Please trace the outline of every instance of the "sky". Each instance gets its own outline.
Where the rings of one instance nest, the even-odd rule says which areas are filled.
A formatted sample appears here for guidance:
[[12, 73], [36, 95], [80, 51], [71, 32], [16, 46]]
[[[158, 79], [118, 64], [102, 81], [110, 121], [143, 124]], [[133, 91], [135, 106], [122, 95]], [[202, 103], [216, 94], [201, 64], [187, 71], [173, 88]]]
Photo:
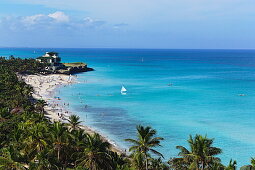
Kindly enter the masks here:
[[179, 49], [255, 49], [255, 0], [0, 0], [0, 47], [47, 47], [70, 48], [156, 48]]

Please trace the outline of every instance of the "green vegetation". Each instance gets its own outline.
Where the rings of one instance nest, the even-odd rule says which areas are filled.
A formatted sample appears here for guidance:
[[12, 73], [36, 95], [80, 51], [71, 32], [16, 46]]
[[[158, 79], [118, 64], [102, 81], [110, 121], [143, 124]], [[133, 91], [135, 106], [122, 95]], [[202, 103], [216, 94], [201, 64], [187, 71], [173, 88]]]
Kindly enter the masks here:
[[[42, 170], [57, 170], [61, 169], [76, 170], [166, 170], [236, 170], [236, 161], [231, 160], [227, 166], [222, 165], [218, 156], [223, 151], [213, 145], [213, 140], [205, 136], [197, 135], [188, 139], [189, 149], [182, 146], [176, 146], [180, 151], [178, 158], [171, 158], [167, 163], [162, 160], [163, 156], [157, 149], [160, 145], [163, 138], [157, 136], [157, 131], [149, 127], [137, 126], [137, 138], [133, 139], [125, 139], [133, 145], [129, 149], [130, 155], [119, 154], [111, 150], [111, 145], [97, 134], [87, 134], [81, 127], [79, 117], [74, 115], [69, 117], [68, 123], [54, 122], [50, 122], [45, 116], [44, 106], [48, 104], [42, 100], [35, 101], [32, 97], [33, 89], [22, 81], [18, 79], [17, 73], [22, 74], [31, 74], [40, 73], [45, 66], [32, 59], [24, 60], [10, 57], [10, 59], [0, 58], [0, 155], [0, 170], [19, 170], [23, 169]], [[251, 165], [244, 166], [242, 169], [255, 169], [255, 159], [251, 158]]]
[[12, 56], [10, 56], [8, 60], [6, 58], [2, 57], [0, 57], [0, 67], [2, 70], [4, 66], [8, 68], [8, 70], [10, 70], [16, 73], [25, 74], [32, 74], [45, 72], [44, 68], [48, 65], [47, 64], [38, 62], [34, 59], [27, 59], [15, 58]]
[[171, 160], [172, 165], [175, 166], [179, 166], [179, 163], [182, 167], [183, 165], [182, 169], [200, 169], [202, 170], [207, 169], [211, 169], [216, 165], [214, 164], [219, 165], [222, 167], [222, 165], [220, 165], [220, 160], [218, 157], [214, 157], [222, 152], [220, 148], [214, 147], [212, 146], [213, 142], [213, 139], [209, 139], [205, 136], [197, 135], [193, 138], [191, 135], [188, 141], [191, 150], [190, 151], [184, 147], [182, 146], [177, 146], [176, 148], [180, 150], [179, 156], [181, 156], [181, 158], [175, 158]]
[[163, 155], [157, 151], [151, 148], [153, 148], [159, 146], [161, 146], [159, 141], [164, 139], [160, 137], [154, 137], [156, 134], [156, 130], [152, 129], [149, 127], [137, 126], [137, 140], [133, 139], [126, 139], [126, 141], [128, 141], [134, 144], [134, 145], [130, 147], [129, 151], [133, 151], [132, 155], [135, 162], [139, 162], [140, 161], [142, 163], [141, 166], [136, 167], [139, 169], [145, 167], [146, 170], [148, 170], [148, 159], [151, 158], [149, 154], [149, 152], [151, 152], [160, 157], [163, 157]]
[[93, 71], [93, 69], [91, 68], [89, 68], [88, 69], [87, 64], [80, 62], [75, 62], [73, 63], [61, 63], [64, 65], [65, 69], [60, 69], [56, 72], [63, 74], [73, 74], [83, 72], [89, 71]]

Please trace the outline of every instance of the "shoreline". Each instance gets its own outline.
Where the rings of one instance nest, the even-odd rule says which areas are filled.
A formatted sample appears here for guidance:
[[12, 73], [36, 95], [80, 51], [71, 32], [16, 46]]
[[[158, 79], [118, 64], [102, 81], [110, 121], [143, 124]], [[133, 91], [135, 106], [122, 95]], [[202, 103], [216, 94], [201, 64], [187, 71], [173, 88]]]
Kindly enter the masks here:
[[[44, 109], [46, 113], [46, 117], [50, 119], [52, 121], [50, 122], [59, 121], [65, 123], [69, 116], [73, 114], [75, 114], [67, 108], [69, 107], [69, 103], [66, 103], [62, 101], [59, 97], [55, 96], [56, 92], [57, 89], [62, 86], [65, 86], [77, 83], [77, 77], [73, 75], [55, 74], [52, 74], [48, 75], [22, 75], [21, 77], [24, 82], [32, 86], [35, 92], [31, 95], [37, 100], [44, 100], [47, 104], [44, 108]], [[110, 140], [110, 139], [101, 133], [86, 125], [82, 124], [79, 127], [84, 130], [88, 133], [91, 134], [98, 133], [104, 141], [110, 142], [111, 146], [111, 150], [118, 153], [119, 154], [125, 154], [124, 150], [117, 146], [114, 141]]]

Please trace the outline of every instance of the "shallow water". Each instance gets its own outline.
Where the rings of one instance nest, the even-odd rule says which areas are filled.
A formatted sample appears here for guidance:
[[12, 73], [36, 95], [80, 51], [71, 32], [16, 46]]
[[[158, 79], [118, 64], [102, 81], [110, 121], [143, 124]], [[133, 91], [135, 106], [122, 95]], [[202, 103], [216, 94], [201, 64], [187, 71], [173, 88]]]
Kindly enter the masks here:
[[[12, 55], [23, 57], [35, 57], [41, 55], [46, 51], [54, 50], [59, 52], [64, 62], [75, 62], [79, 61], [86, 62], [97, 71], [78, 74], [78, 84], [61, 88], [59, 95], [65, 102], [69, 102], [71, 109], [79, 115], [85, 123], [107, 135], [123, 148], [127, 148], [129, 144], [124, 142], [125, 138], [135, 138], [135, 126], [139, 124], [151, 126], [158, 130], [158, 135], [166, 139], [162, 142], [163, 147], [158, 149], [167, 158], [176, 156], [179, 152], [175, 148], [176, 144], [187, 146], [188, 135], [202, 134], [215, 139], [215, 146], [222, 148], [224, 153], [220, 156], [225, 164], [232, 158], [237, 160], [239, 165], [248, 164], [255, 151], [255, 129], [254, 125], [255, 115], [255, 51], [249, 50], [162, 50], [96, 49], [8, 49], [0, 49], [0, 54], [5, 56]], [[120, 95], [120, 89], [123, 84], [128, 90], [127, 95]], [[241, 97], [237, 94], [247, 94]]]

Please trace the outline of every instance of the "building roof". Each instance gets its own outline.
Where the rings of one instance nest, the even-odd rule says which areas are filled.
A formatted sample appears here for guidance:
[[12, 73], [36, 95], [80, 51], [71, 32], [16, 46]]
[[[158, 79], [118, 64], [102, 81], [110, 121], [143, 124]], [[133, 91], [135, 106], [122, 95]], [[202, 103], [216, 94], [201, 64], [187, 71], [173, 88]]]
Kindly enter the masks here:
[[59, 54], [56, 52], [46, 52], [46, 54], [48, 54], [52, 56], [55, 55], [57, 56]]

